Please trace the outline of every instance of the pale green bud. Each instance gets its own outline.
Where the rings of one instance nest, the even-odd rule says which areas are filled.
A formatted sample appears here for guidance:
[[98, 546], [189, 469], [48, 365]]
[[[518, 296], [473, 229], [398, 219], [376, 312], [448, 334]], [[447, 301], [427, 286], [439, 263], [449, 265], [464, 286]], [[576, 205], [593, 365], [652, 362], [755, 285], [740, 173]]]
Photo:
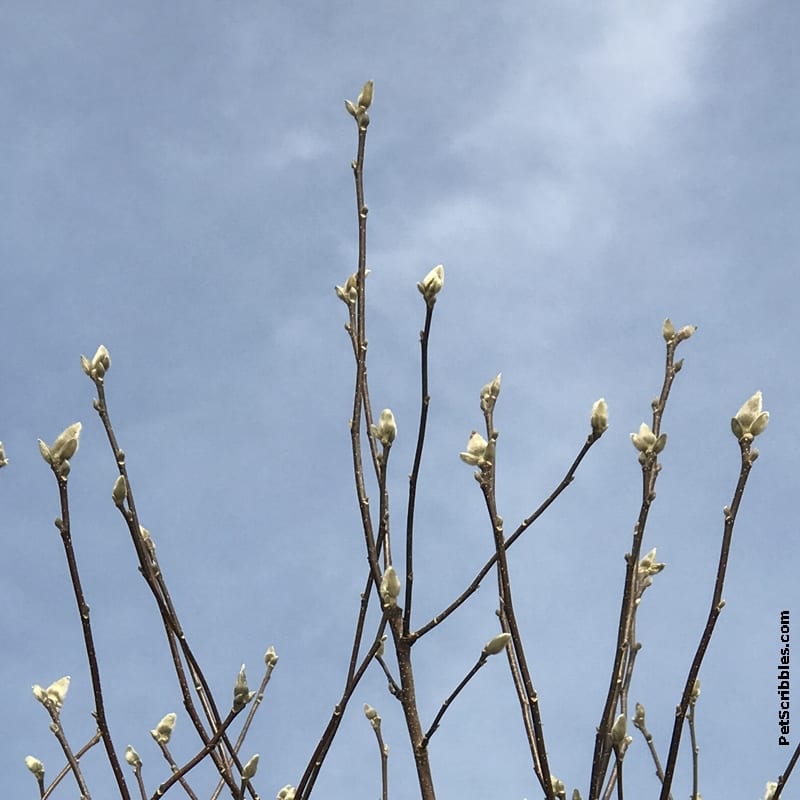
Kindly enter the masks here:
[[637, 702], [635, 705], [635, 715], [633, 720], [635, 727], [639, 728], [643, 728], [645, 724], [645, 709], [642, 704]]
[[608, 407], [604, 398], [599, 398], [593, 405], [590, 419], [592, 430], [595, 436], [600, 436], [608, 429]]
[[774, 795], [777, 789], [777, 783], [772, 781], [766, 782], [764, 800], [773, 800]]
[[691, 700], [693, 703], [697, 701], [701, 693], [701, 684], [699, 678], [694, 680], [694, 682], [691, 694]]
[[758, 391], [744, 403], [731, 422], [732, 431], [739, 441], [744, 441], [746, 437], [750, 439], [762, 433], [767, 427], [770, 413], [762, 410], [762, 392]]
[[34, 696], [40, 703], [45, 704], [47, 698], [47, 694], [45, 690], [42, 686], [36, 684], [32, 686], [32, 692]]
[[242, 772], [242, 776], [243, 780], [248, 781], [252, 779], [256, 774], [260, 755], [255, 753], [247, 762], [244, 766]]
[[428, 306], [432, 306], [436, 301], [436, 297], [443, 287], [444, 277], [444, 267], [440, 264], [433, 268], [425, 277], [421, 282], [417, 283], [417, 288], [423, 296]]
[[657, 574], [663, 570], [665, 566], [665, 563], [656, 562], [656, 548], [654, 548], [645, 555], [639, 563], [638, 570], [641, 575], [651, 576]]
[[476, 431], [472, 431], [465, 452], [460, 453], [460, 458], [466, 463], [473, 466], [480, 465], [485, 459], [488, 443], [484, 437]]
[[368, 80], [364, 85], [357, 99], [357, 104], [360, 108], [365, 110], [369, 108], [372, 102], [374, 91], [374, 83], [372, 80]]
[[121, 506], [127, 497], [127, 487], [125, 479], [122, 475], [119, 475], [114, 484], [112, 492], [112, 499], [116, 506]]
[[642, 453], [660, 453], [666, 445], [667, 437], [664, 433], [657, 437], [655, 435], [644, 421], [641, 425], [638, 433], [631, 433], [631, 437], [634, 447]]
[[343, 102], [345, 103], [345, 107], [349, 114], [355, 118], [356, 118], [358, 114], [358, 110], [356, 105], [350, 100], [347, 99]]
[[664, 339], [668, 342], [674, 338], [675, 334], [675, 329], [671, 320], [668, 318], [664, 320], [662, 328], [662, 335]]
[[485, 412], [493, 410], [500, 392], [501, 387], [502, 373], [499, 373], [493, 380], [482, 387], [480, 394], [480, 403], [481, 409]]
[[243, 664], [237, 676], [234, 687], [233, 711], [237, 712], [246, 706], [255, 695], [255, 692], [251, 692], [248, 687], [245, 669], [245, 665]]
[[508, 632], [503, 632], [492, 638], [483, 648], [483, 654], [490, 656], [498, 654], [503, 651], [511, 640], [511, 634]]
[[[344, 302], [349, 305], [355, 305], [357, 298], [358, 272], [349, 275], [343, 286], [335, 286], [336, 295]], [[365, 276], [369, 274], [370, 270], [365, 270]]]
[[77, 422], [67, 428], [58, 436], [53, 444], [49, 449], [50, 460], [46, 455], [41, 442], [40, 447], [42, 454], [46, 461], [56, 467], [74, 456], [78, 449], [80, 433], [82, 428], [82, 424]]
[[170, 740], [172, 734], [176, 723], [177, 717], [175, 713], [169, 713], [162, 718], [155, 729], [151, 730], [150, 732], [155, 741], [161, 744], [167, 744]]
[[389, 447], [395, 440], [397, 433], [397, 427], [393, 413], [390, 409], [385, 409], [381, 412], [378, 424], [372, 425], [372, 433], [385, 447]]
[[614, 747], [620, 747], [623, 743], [626, 737], [626, 727], [627, 721], [624, 714], [619, 714], [616, 719], [612, 727], [610, 734], [611, 742]]
[[394, 606], [401, 591], [401, 582], [394, 567], [390, 565], [385, 571], [382, 577], [380, 587], [380, 593], [384, 606]]
[[37, 779], [39, 781], [43, 780], [45, 773], [45, 768], [42, 762], [38, 759], [30, 755], [25, 757], [25, 763], [27, 768]]
[[697, 330], [697, 325], [686, 325], [681, 328], [677, 333], [677, 341], [680, 342], [690, 338]]
[[[70, 676], [65, 676], [60, 679], [52, 683], [45, 691], [48, 700], [52, 702], [55, 707], [60, 709], [62, 707], [70, 685]], [[36, 694], [35, 690], [34, 686], [34, 694]]]
[[294, 800], [296, 789], [291, 785], [287, 785], [282, 788], [276, 796], [276, 800]]
[[127, 745], [125, 752], [125, 759], [127, 763], [135, 769], [139, 769], [142, 765], [142, 761], [137, 751], [130, 745]]
[[278, 663], [279, 657], [276, 652], [274, 646], [270, 646], [267, 650], [264, 657], [265, 663], [267, 667], [273, 667]]
[[566, 788], [564, 782], [560, 780], [556, 777], [551, 774], [551, 786], [553, 794], [560, 800], [564, 800], [566, 796]]

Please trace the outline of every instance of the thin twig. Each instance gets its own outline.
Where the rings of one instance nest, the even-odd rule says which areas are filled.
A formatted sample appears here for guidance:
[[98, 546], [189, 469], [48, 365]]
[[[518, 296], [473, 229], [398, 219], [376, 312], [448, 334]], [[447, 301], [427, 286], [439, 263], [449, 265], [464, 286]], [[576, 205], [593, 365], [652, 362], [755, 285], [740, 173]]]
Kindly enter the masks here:
[[[72, 770], [70, 763], [68, 762], [55, 777], [41, 796], [40, 800], [47, 800], [58, 785]], [[102, 733], [98, 730], [92, 738], [81, 748], [75, 754], [75, 759], [79, 761], [81, 757], [100, 741], [102, 737]]]
[[660, 800], [666, 800], [672, 784], [683, 726], [683, 722], [688, 710], [697, 676], [718, 619], [724, 604], [722, 595], [736, 517], [743, 497], [746, 484], [756, 456], [751, 449], [752, 441], [745, 438], [740, 443], [741, 462], [739, 475], [730, 508], [725, 508], [725, 517], [722, 541], [712, 601], [705, 627], [688, 672], [681, 699], [676, 711], [669, 751], [666, 762]]
[[[60, 531], [80, 619], [92, 685], [95, 708], [94, 714], [101, 734], [105, 751], [121, 796], [125, 800], [130, 800], [130, 795], [124, 775], [112, 741], [109, 725], [105, 713], [102, 685], [90, 617], [90, 609], [85, 599], [76, 557], [72, 543], [69, 508], [68, 479], [59, 475], [56, 467], [52, 467], [59, 490], [61, 516], [58, 526]], [[76, 778], [80, 775], [76, 760], [73, 769], [77, 769]]]

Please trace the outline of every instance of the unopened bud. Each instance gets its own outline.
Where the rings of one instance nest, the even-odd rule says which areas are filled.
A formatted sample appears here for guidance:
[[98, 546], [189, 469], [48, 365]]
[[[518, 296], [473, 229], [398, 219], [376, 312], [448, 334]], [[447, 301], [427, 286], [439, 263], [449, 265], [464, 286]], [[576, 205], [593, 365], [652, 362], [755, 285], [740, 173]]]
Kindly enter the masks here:
[[294, 800], [296, 791], [292, 785], [287, 785], [282, 788], [276, 796], [276, 800]]
[[365, 110], [369, 108], [372, 102], [374, 91], [374, 83], [372, 80], [368, 80], [364, 85], [357, 99], [357, 105], [361, 108]]
[[483, 653], [488, 656], [496, 655], [503, 651], [510, 641], [512, 635], [508, 632], [503, 632], [492, 638], [483, 648]]
[[153, 738], [160, 744], [166, 744], [169, 742], [176, 723], [177, 717], [175, 713], [169, 713], [163, 717], [156, 727], [156, 728], [150, 731]]
[[465, 452], [460, 453], [460, 458], [466, 463], [473, 466], [480, 465], [485, 459], [488, 443], [484, 437], [476, 431], [472, 431]]
[[378, 717], [378, 713], [376, 709], [368, 704], [364, 704], [363, 710], [366, 718], [371, 721]]
[[260, 755], [255, 753], [247, 762], [244, 766], [242, 772], [242, 776], [243, 780], [248, 781], [252, 779], [256, 774]]
[[626, 736], [626, 718], [624, 714], [619, 714], [616, 719], [612, 727], [610, 734], [611, 742], [614, 747], [618, 747], [622, 745]]
[[436, 302], [436, 297], [443, 287], [444, 277], [444, 267], [440, 264], [433, 268], [425, 277], [421, 282], [417, 283], [417, 288], [423, 296], [427, 305], [430, 307]]
[[70, 676], [65, 676], [49, 685], [45, 691], [48, 700], [52, 702], [56, 708], [60, 709], [63, 705], [64, 701], [69, 689], [70, 681]]
[[384, 606], [395, 606], [396, 602], [401, 590], [401, 583], [394, 566], [389, 566], [385, 571], [382, 577], [380, 587], [380, 593]]
[[25, 757], [25, 762], [27, 769], [40, 781], [44, 779], [45, 769], [42, 761], [30, 755]]
[[390, 447], [397, 435], [397, 427], [393, 413], [388, 407], [381, 412], [378, 424], [372, 425], [372, 432], [385, 447]]
[[4, 467], [8, 464], [8, 460], [4, 448], [3, 444], [0, 440], [0, 468]]
[[597, 438], [604, 433], [608, 427], [608, 407], [604, 398], [600, 398], [594, 404], [592, 408], [590, 420], [593, 433]]
[[767, 428], [770, 413], [762, 410], [762, 392], [758, 391], [744, 403], [735, 416], [731, 420], [731, 427], [734, 434], [740, 442], [747, 438], [751, 439], [760, 434]]
[[130, 745], [127, 745], [125, 752], [125, 759], [127, 763], [135, 769], [139, 769], [142, 765], [142, 761], [137, 751]]
[[671, 320], [668, 318], [664, 320], [662, 328], [662, 335], [664, 339], [668, 342], [674, 338], [675, 334], [675, 329]]
[[487, 412], [493, 410], [501, 389], [502, 373], [499, 373], [493, 380], [482, 387], [480, 394], [480, 404], [482, 411]]
[[124, 476], [119, 475], [116, 480], [112, 492], [112, 497], [114, 504], [121, 507], [127, 496], [127, 485]]
[[66, 461], [72, 458], [78, 450], [80, 433], [82, 428], [82, 424], [77, 422], [67, 428], [58, 436], [53, 444], [49, 449], [50, 459], [45, 454], [45, 450], [40, 443], [40, 449], [46, 461], [56, 467]]
[[273, 667], [278, 663], [279, 657], [276, 652], [274, 646], [270, 646], [267, 650], [264, 657], [265, 663], [267, 667]]
[[233, 709], [236, 713], [246, 706], [255, 695], [255, 692], [251, 692], [248, 687], [245, 669], [245, 665], [243, 664], [237, 676], [235, 683], [233, 692], [234, 696], [233, 703]]

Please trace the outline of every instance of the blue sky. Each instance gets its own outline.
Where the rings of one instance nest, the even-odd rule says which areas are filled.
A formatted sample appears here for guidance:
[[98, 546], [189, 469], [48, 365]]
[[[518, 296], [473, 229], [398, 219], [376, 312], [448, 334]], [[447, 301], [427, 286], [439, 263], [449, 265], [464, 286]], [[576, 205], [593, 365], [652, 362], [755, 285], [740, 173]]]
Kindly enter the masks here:
[[[36, 796], [22, 758], [34, 752], [54, 775], [62, 761], [29, 686], [73, 676], [63, 723], [76, 744], [93, 733], [89, 683], [58, 534], [56, 486], [35, 445], [79, 419], [85, 426], [71, 477], [74, 539], [93, 616], [116, 744], [138, 747], [150, 788], [165, 774], [148, 731], [180, 702], [153, 610], [110, 495], [115, 473], [78, 359], [104, 343], [113, 357], [106, 387], [118, 437], [126, 450], [141, 520], [151, 531], [182, 622], [224, 700], [243, 661], [254, 683], [267, 645], [274, 644], [281, 659], [246, 749], [261, 754], [258, 789], [267, 798], [299, 777], [340, 691], [365, 567], [348, 455], [352, 368], [345, 309], [332, 291], [356, 266], [353, 177], [356, 131], [342, 104], [370, 77], [376, 84], [368, 146], [370, 380], [374, 405], [393, 408], [399, 428], [390, 477], [399, 530], [416, 429], [418, 335], [425, 309], [414, 284], [439, 262], [447, 269], [431, 341], [431, 417], [419, 504], [415, 607], [419, 624], [445, 606], [484, 562], [493, 547], [478, 488], [457, 455], [480, 420], [478, 389], [501, 370], [497, 499], [509, 527], [530, 513], [556, 485], [588, 433], [588, 411], [600, 395], [609, 402], [611, 426], [562, 500], [510, 551], [516, 600], [528, 642], [554, 773], [586, 796], [594, 731], [608, 679], [626, 551], [638, 508], [639, 469], [629, 436], [649, 414], [663, 374], [662, 320], [696, 324], [663, 426], [669, 437], [646, 542], [668, 566], [645, 596], [639, 619], [640, 655], [631, 700], [644, 702], [656, 741], [665, 750], [675, 704], [710, 603], [723, 518], [739, 468], [729, 417], [758, 388], [771, 415], [736, 529], [723, 612], [703, 669], [698, 721], [703, 796], [755, 799], [790, 756], [777, 745], [776, 666], [780, 609], [798, 613], [796, 492], [798, 291], [797, 10], [789, 4], [726, 2], [474, 3], [76, 3], [5, 3], [0, 14], [2, 320], [0, 433], [11, 463], [2, 473], [2, 707], [8, 735], [0, 755], [7, 796]], [[499, 658], [488, 664], [449, 712], [430, 746], [440, 797], [538, 797], [506, 668]], [[380, 767], [361, 705], [367, 701], [383, 715], [394, 797], [414, 796], [414, 785], [400, 711], [377, 670], [365, 678], [318, 782], [319, 797], [375, 797]], [[468, 605], [415, 648], [421, 713], [429, 720], [497, 629], [492, 579]], [[657, 785], [641, 739], [625, 758], [630, 792], [656, 797]], [[185, 717], [176, 728], [174, 752], [188, 756], [196, 748]], [[110, 789], [99, 751], [89, 762], [97, 797]], [[683, 750], [674, 797], [690, 793], [688, 750]]]

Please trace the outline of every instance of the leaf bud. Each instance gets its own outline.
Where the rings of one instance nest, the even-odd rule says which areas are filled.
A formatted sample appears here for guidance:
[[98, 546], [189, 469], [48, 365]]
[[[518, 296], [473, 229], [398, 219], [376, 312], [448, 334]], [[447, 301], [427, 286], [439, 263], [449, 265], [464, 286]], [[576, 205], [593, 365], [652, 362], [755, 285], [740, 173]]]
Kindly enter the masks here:
[[369, 108], [372, 102], [374, 91], [374, 83], [372, 80], [368, 80], [364, 85], [357, 99], [357, 104], [360, 108], [365, 110]]
[[267, 667], [273, 667], [278, 663], [279, 657], [276, 652], [274, 646], [270, 646], [265, 653], [264, 659]]
[[127, 497], [127, 487], [125, 479], [123, 475], [119, 475], [114, 484], [112, 492], [112, 499], [116, 506], [121, 506]]
[[62, 707], [69, 688], [70, 680], [70, 676], [65, 676], [49, 685], [45, 691], [48, 700], [52, 702], [55, 707], [60, 709]]
[[378, 424], [372, 424], [372, 433], [385, 447], [389, 448], [397, 436], [397, 427], [393, 413], [388, 407], [381, 412]]

